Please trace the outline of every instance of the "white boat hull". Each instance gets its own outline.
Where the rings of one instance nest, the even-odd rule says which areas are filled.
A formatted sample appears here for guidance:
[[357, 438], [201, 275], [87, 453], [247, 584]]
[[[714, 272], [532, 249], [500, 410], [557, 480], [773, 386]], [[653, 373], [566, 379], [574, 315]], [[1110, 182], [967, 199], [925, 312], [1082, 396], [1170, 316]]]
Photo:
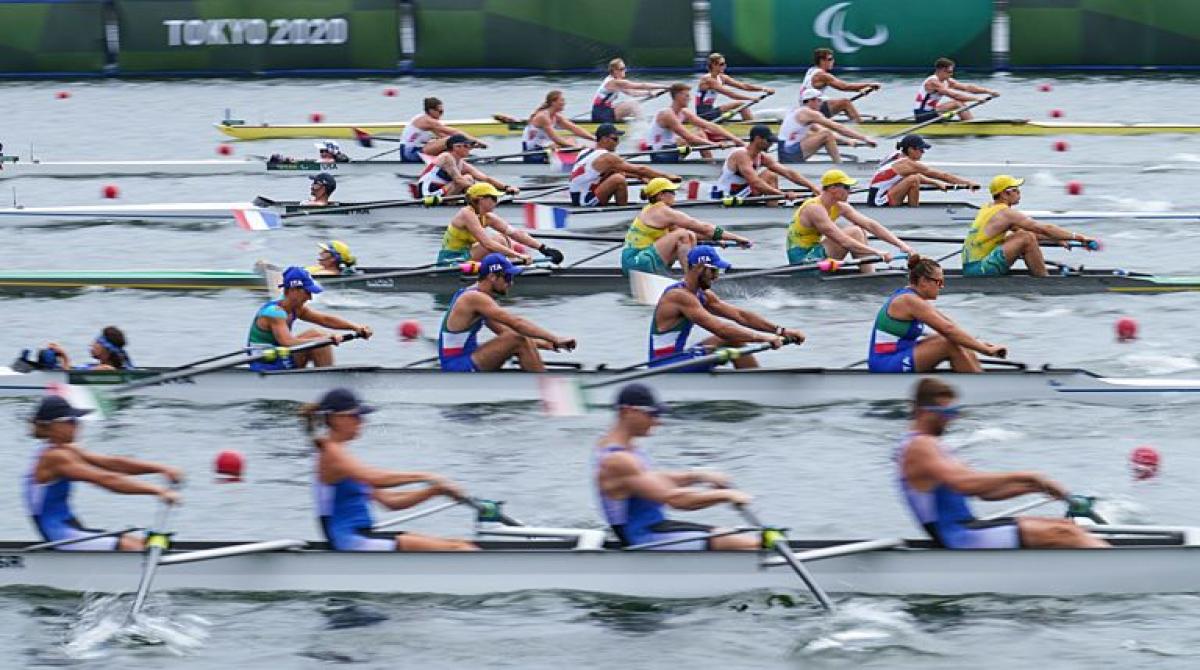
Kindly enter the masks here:
[[261, 174], [265, 169], [265, 162], [257, 159], [158, 160], [84, 161], [45, 161], [39, 160], [27, 161], [0, 162], [0, 179], [27, 177], [61, 178], [111, 176], [196, 176], [242, 174]]

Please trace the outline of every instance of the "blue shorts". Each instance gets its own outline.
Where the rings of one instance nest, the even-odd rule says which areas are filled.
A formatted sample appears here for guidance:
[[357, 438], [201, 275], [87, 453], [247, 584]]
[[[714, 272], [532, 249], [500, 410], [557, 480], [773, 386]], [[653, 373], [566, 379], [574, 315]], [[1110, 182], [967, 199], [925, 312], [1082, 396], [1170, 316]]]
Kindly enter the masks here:
[[440, 367], [442, 371], [453, 372], [479, 372], [473, 361], [471, 353], [464, 353], [459, 355], [440, 358]]
[[271, 361], [256, 361], [249, 364], [250, 369], [257, 372], [262, 372], [297, 369], [296, 362], [294, 356], [290, 354], [288, 356]]
[[631, 247], [627, 247], [622, 250], [621, 261], [622, 273], [627, 276], [630, 272], [635, 270], [652, 274], [669, 275], [669, 266], [663, 261], [654, 245], [643, 249], [635, 249]]
[[914, 120], [919, 123], [931, 120], [937, 117], [940, 113], [935, 110], [920, 110], [914, 109]]
[[423, 147], [407, 144], [401, 144], [398, 153], [402, 162], [424, 164], [425, 162], [420, 155]]
[[615, 107], [611, 107], [600, 105], [593, 105], [591, 113], [591, 121], [594, 123], [616, 123]]
[[710, 549], [708, 536], [715, 528], [706, 525], [680, 521], [664, 520], [645, 528], [628, 534], [627, 539], [628, 545], [637, 545], [668, 540], [689, 540], [654, 548], [655, 551], [687, 551], [706, 550]]
[[650, 163], [679, 163], [682, 158], [680, 154], [678, 145], [665, 145], [655, 150], [656, 152], [649, 155]]
[[438, 252], [436, 264], [440, 266], [445, 266], [456, 265], [467, 262], [471, 260], [471, 253], [469, 249], [458, 251], [443, 249]]
[[600, 204], [597, 195], [592, 190], [585, 193], [574, 192], [570, 193], [570, 199], [573, 206], [580, 207], [596, 207]]
[[792, 265], [800, 265], [816, 263], [828, 258], [827, 250], [821, 243], [812, 247], [788, 247], [787, 252], [788, 262]]
[[[685, 350], [681, 352], [650, 360], [646, 366], [653, 368], [703, 357], [709, 355], [711, 352], [706, 351], [703, 347], [697, 346]], [[688, 366], [676, 371], [681, 372], [707, 372], [711, 371], [716, 367], [716, 363], [709, 363], [692, 366]]]
[[797, 143], [793, 145], [789, 145], [781, 140], [777, 145], [779, 163], [802, 163], [806, 161], [801, 144]]
[[998, 246], [982, 260], [963, 263], [963, 276], [1000, 276], [1009, 274], [1010, 268], [1002, 247]]
[[698, 105], [695, 110], [696, 114], [702, 119], [709, 121], [712, 121], [718, 118], [722, 112], [718, 107], [711, 105], [706, 105], [700, 106]]
[[529, 146], [523, 143], [522, 150], [525, 154], [522, 158], [522, 162], [526, 164], [549, 164], [549, 156], [546, 152], [546, 147]]
[[1002, 518], [993, 520], [964, 523], [944, 523], [936, 526], [935, 539], [949, 549], [1016, 549], [1021, 547], [1019, 528], [1014, 518]]
[[915, 366], [913, 353], [914, 347], [903, 347], [890, 354], [877, 354], [869, 351], [868, 358], [868, 368], [871, 373], [913, 373]]

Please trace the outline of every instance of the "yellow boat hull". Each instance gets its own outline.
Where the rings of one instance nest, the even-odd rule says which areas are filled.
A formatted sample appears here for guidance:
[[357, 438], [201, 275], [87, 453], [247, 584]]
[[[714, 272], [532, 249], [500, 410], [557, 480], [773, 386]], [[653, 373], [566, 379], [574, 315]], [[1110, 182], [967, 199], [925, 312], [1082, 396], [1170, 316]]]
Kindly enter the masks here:
[[[1189, 124], [1074, 122], [981, 119], [969, 121], [943, 122], [926, 126], [919, 131], [922, 135], [938, 137], [993, 136], [1103, 135], [1180, 134], [1200, 133], [1200, 124]], [[354, 138], [356, 129], [377, 136], [398, 136], [407, 124], [403, 122], [275, 124], [246, 124], [222, 122], [215, 125], [219, 131], [238, 140], [290, 139], [303, 138]], [[523, 132], [524, 126], [489, 118], [448, 121], [448, 124], [475, 136], [516, 136]], [[862, 132], [875, 136], [889, 135], [915, 125], [911, 119], [869, 121], [857, 126]], [[736, 135], [747, 136], [752, 123], [740, 122], [725, 124]], [[778, 119], [758, 121], [768, 123], [777, 131]], [[581, 127], [593, 132], [597, 124], [585, 123]]]

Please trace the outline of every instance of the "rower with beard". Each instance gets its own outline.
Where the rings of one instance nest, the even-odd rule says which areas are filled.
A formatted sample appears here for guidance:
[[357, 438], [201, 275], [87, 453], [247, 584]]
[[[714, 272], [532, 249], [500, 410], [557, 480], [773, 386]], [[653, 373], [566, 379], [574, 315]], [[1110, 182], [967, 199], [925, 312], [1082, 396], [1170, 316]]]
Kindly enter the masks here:
[[780, 176], [815, 193], [820, 192], [816, 185], [795, 170], [780, 164], [769, 152], [779, 138], [774, 135], [768, 126], [759, 124], [751, 128], [746, 145], [730, 152], [724, 162], [719, 176], [710, 193], [711, 199], [770, 195], [783, 196], [790, 200], [798, 199], [798, 193], [791, 191], [785, 192], [778, 188]]
[[624, 132], [605, 122], [596, 128], [596, 146], [581, 152], [569, 177], [568, 189], [572, 204], [578, 207], [601, 207], [613, 200], [618, 205], [628, 204], [628, 177], [640, 178], [646, 181], [659, 177], [664, 177], [674, 182], [682, 181], [679, 176], [659, 171], [644, 165], [635, 165], [627, 162], [615, 151]]
[[[755, 342], [770, 343], [774, 349], [782, 346], [787, 338], [797, 343], [803, 342], [805, 335], [801, 331], [777, 325], [757, 314], [722, 301], [711, 289], [719, 274], [731, 267], [710, 245], [698, 245], [687, 254], [688, 268], [682, 280], [666, 288], [658, 300], [651, 320], [649, 336], [649, 367], [656, 367], [702, 357], [721, 347], [735, 347]], [[694, 325], [711, 332], [712, 336], [691, 347], [686, 343]], [[758, 368], [757, 360], [751, 354], [734, 358], [734, 368]], [[697, 366], [688, 371], [708, 370], [713, 366]]]
[[[538, 349], [572, 351], [576, 345], [575, 339], [558, 336], [500, 307], [495, 300], [496, 296], [506, 296], [515, 279], [522, 272], [501, 253], [490, 253], [481, 260], [477, 283], [458, 290], [452, 298], [439, 329], [438, 347], [441, 370], [451, 372], [473, 372], [499, 370], [511, 356], [517, 356], [521, 370], [539, 372], [546, 370]], [[497, 335], [487, 342], [479, 344], [478, 333], [485, 325]]]
[[955, 389], [935, 377], [919, 380], [914, 392], [912, 424], [896, 452], [897, 480], [907, 505], [918, 523], [938, 546], [950, 549], [1085, 548], [1107, 548], [1109, 544], [1089, 533], [1069, 519], [1026, 516], [978, 520], [967, 503], [971, 497], [991, 501], [1005, 500], [1028, 494], [1043, 494], [1064, 501], [1069, 495], [1063, 486], [1039, 473], [1027, 471], [992, 473], [975, 470], [953, 456], [941, 440], [950, 423], [960, 415]]
[[[744, 146], [745, 142], [720, 125], [704, 119], [688, 108], [690, 87], [682, 83], [675, 83], [669, 89], [670, 105], [653, 116], [650, 128], [642, 147], [643, 150], [659, 152], [650, 155], [651, 162], [662, 163], [678, 163], [682, 158], [679, 149], [680, 144], [690, 147], [708, 145], [715, 141], [722, 147]], [[708, 159], [712, 157], [711, 149], [705, 149], [700, 152], [703, 158]], [[689, 124], [699, 130], [694, 133], [684, 125]]]

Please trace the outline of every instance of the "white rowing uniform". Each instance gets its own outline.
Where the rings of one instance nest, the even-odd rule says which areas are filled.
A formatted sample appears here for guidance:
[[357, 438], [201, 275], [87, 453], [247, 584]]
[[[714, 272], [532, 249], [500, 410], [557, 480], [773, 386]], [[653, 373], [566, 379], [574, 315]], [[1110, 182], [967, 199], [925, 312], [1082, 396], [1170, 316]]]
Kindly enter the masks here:
[[[674, 148], [677, 144], [677, 139], [674, 131], [658, 123], [659, 112], [655, 114], [644, 143], [643, 150], [657, 150], [667, 148]], [[685, 113], [683, 109], [676, 113], [676, 118], [680, 123], [684, 123]]]
[[[427, 165], [418, 179], [416, 197], [421, 197], [443, 193], [445, 185], [453, 180], [451, 175], [440, 165], [440, 160]], [[452, 159], [456, 161], [455, 165], [460, 174], [464, 173], [465, 159]]]
[[602, 82], [594, 94], [592, 105], [592, 121], [601, 123], [606, 122], [617, 122], [615, 110], [620, 101], [622, 95], [619, 89], [611, 90], [605, 87], [615, 79], [609, 74]]
[[588, 207], [596, 206], [599, 202], [594, 191], [602, 176], [602, 173], [595, 169], [594, 163], [600, 157], [609, 153], [607, 149], [597, 148], [592, 148], [583, 151], [572, 170], [567, 188], [573, 205]]
[[[745, 151], [745, 149], [739, 149], [730, 153], [722, 165], [722, 169], [711, 195], [714, 200], [727, 196], [742, 196], [749, 195], [750, 185], [745, 178], [731, 167], [732, 158], [740, 151]], [[753, 168], [756, 173], [761, 166], [762, 160], [761, 152], [753, 160]]]
[[812, 83], [816, 75], [825, 71], [816, 65], [808, 69], [805, 74], [801, 84], [799, 93], [801, 97], [801, 104], [803, 104], [803, 95], [809, 89], [813, 89], [820, 92], [822, 101], [827, 100], [826, 92], [828, 85], [818, 87]]
[[941, 90], [930, 91], [925, 86], [932, 81], [937, 81], [936, 75], [931, 75], [924, 80], [920, 84], [916, 95], [914, 109], [914, 116], [927, 115], [937, 113], [937, 107], [943, 96]]
[[903, 176], [896, 172], [894, 168], [897, 161], [904, 157], [903, 152], [897, 151], [881, 160], [869, 183], [868, 203], [877, 206], [889, 206], [888, 194], [889, 189], [903, 179]]
[[800, 143], [808, 133], [811, 123], [809, 122], [802, 122], [797, 119], [797, 114], [801, 108], [797, 108], [790, 111], [783, 120], [778, 135], [782, 143], [789, 148], [793, 148]]
[[536, 126], [531, 123], [526, 125], [522, 138], [522, 151], [533, 151], [545, 149], [554, 143], [545, 129], [540, 126]]
[[418, 127], [415, 122], [426, 115], [423, 113], [412, 117], [405, 126], [401, 136], [400, 150], [401, 160], [407, 162], [423, 162], [420, 157], [420, 152], [427, 143], [435, 138], [435, 133]]

